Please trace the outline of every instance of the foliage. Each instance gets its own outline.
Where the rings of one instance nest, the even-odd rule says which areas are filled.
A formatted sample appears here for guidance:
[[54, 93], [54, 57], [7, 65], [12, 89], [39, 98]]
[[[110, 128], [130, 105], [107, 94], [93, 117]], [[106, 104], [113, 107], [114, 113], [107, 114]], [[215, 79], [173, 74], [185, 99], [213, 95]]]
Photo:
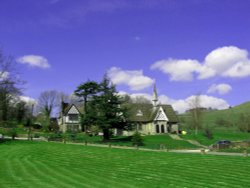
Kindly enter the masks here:
[[211, 140], [212, 138], [213, 140], [213, 134], [211, 128], [207, 127], [204, 129], [204, 133], [203, 133], [206, 138]]
[[93, 81], [87, 81], [87, 82], [80, 84], [74, 92], [74, 93], [76, 96], [81, 98], [82, 96], [84, 103], [84, 113], [81, 118], [81, 122], [83, 126], [83, 130], [86, 133], [89, 126], [93, 125], [93, 118], [92, 120], [93, 114], [92, 116], [91, 111], [88, 110], [88, 101], [92, 99], [91, 98], [97, 94], [99, 90], [99, 85], [97, 82]]
[[218, 117], [215, 122], [216, 125], [220, 127], [230, 127], [234, 124], [229, 120], [228, 120], [223, 117]]
[[144, 145], [143, 142], [143, 138], [140, 133], [136, 131], [133, 135], [131, 140], [133, 145], [136, 146], [140, 146]]
[[238, 127], [240, 131], [245, 132], [250, 132], [250, 114], [246, 115], [248, 114], [244, 114], [242, 112], [239, 116], [239, 118], [237, 122], [237, 127]]
[[115, 87], [106, 76], [105, 76], [103, 80], [99, 85], [99, 93], [93, 96], [91, 101], [89, 101], [89, 106], [87, 116], [90, 121], [91, 119], [91, 121], [93, 125], [97, 125], [103, 132], [103, 139], [105, 140], [109, 140], [110, 136], [110, 131], [114, 128], [125, 129], [127, 125], [126, 118], [126, 111], [125, 109], [121, 107], [122, 101], [120, 97], [118, 95]]
[[16, 66], [15, 66], [13, 58], [10, 56], [5, 56], [1, 50], [0, 51], [0, 126], [9, 126], [9, 122], [14, 121], [15, 121], [16, 114], [15, 105], [19, 100], [19, 96], [21, 93], [20, 85], [21, 86], [23, 82], [21, 81], [18, 73], [16, 70]]

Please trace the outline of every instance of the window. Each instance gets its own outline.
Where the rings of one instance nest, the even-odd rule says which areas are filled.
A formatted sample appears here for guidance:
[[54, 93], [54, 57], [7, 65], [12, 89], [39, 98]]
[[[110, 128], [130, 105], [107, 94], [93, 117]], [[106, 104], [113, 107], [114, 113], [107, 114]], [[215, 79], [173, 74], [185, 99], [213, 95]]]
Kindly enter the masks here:
[[78, 114], [70, 114], [68, 115], [69, 121], [78, 121], [79, 119]]

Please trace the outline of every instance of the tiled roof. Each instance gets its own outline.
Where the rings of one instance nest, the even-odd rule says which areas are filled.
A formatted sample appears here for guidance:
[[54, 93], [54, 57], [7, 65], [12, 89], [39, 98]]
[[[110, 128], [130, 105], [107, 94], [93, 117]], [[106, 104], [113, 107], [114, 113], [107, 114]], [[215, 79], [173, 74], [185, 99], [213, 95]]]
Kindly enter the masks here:
[[79, 113], [83, 114], [84, 112], [84, 110], [82, 106], [77, 106], [74, 104], [65, 103], [62, 105], [63, 109], [63, 114], [66, 115], [72, 107], [72, 106], [76, 106], [75, 107], [79, 112]]
[[130, 121], [143, 122], [149, 122], [153, 121], [160, 107], [163, 109], [170, 122], [174, 123], [178, 122], [178, 119], [171, 105], [158, 105], [155, 109], [152, 104], [138, 104], [134, 103], [132, 104], [126, 104], [126, 106], [128, 109], [129, 115], [129, 119]]

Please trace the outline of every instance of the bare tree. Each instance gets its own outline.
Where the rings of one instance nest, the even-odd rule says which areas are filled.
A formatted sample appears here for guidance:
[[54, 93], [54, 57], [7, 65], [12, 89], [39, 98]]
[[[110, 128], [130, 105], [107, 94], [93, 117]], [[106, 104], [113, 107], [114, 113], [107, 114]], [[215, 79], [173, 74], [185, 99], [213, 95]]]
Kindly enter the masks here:
[[197, 95], [195, 95], [189, 102], [190, 108], [189, 112], [190, 110], [191, 116], [191, 122], [193, 126], [195, 128], [195, 132], [196, 136], [198, 134], [198, 130], [202, 127], [202, 113], [203, 109], [201, 105], [201, 99], [199, 94]]
[[54, 110], [59, 107], [60, 103], [60, 96], [59, 92], [58, 92], [54, 90], [49, 90], [41, 93], [38, 99], [38, 110], [44, 115], [46, 120], [48, 124], [46, 125], [48, 126], [50, 118], [51, 117]]
[[21, 89], [20, 87], [23, 82], [21, 81], [18, 73], [16, 70], [16, 66], [14, 61], [12, 57], [10, 56], [5, 56], [1, 50], [0, 51], [0, 124], [6, 124], [6, 123], [11, 117], [10, 118], [11, 113], [10, 112], [15, 103], [16, 100], [21, 93]]

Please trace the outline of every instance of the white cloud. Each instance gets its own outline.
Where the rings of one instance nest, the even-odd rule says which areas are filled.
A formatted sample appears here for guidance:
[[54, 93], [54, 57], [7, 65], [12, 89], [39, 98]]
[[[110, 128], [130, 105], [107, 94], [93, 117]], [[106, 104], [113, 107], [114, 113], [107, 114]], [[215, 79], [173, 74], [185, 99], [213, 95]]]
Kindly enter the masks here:
[[[187, 110], [193, 107], [190, 105], [193, 103], [192, 102], [196, 96], [194, 95], [188, 97], [184, 99], [174, 99], [169, 97], [165, 95], [161, 95], [158, 97], [160, 105], [161, 104], [169, 104], [173, 106], [173, 109], [179, 113], [183, 113]], [[200, 102], [200, 106], [206, 108], [210, 108], [222, 110], [220, 109], [227, 109], [229, 106], [229, 104], [223, 99], [210, 96], [206, 95], [200, 95], [199, 98]], [[125, 92], [118, 92], [122, 95], [126, 95], [125, 94], [129, 95], [132, 99], [136, 99], [136, 98], [141, 96], [151, 101], [153, 96], [146, 93], [139, 93], [129, 94]]]
[[233, 46], [227, 46], [218, 48], [209, 53], [205, 58], [204, 62], [202, 63], [197, 60], [193, 59], [167, 59], [158, 61], [154, 63], [151, 67], [151, 69], [157, 69], [170, 76], [170, 81], [191, 81], [194, 79], [194, 75], [197, 75], [197, 79], [205, 79], [213, 77], [217, 75], [224, 77], [243, 77], [250, 76], [250, 59], [248, 58], [248, 54], [247, 50], [241, 49], [237, 47]]
[[224, 47], [218, 48], [209, 53], [205, 58], [205, 63], [204, 65], [212, 69], [216, 72], [216, 74], [226, 77], [245, 77], [250, 75], [250, 61], [248, 57], [248, 53], [247, 50], [241, 49], [237, 47], [233, 46], [227, 46], [229, 47]]
[[247, 56], [248, 54], [246, 50], [243, 50], [233, 46], [228, 46], [230, 47], [224, 47], [218, 48], [209, 53], [205, 58], [205, 65], [212, 68], [218, 72], [219, 73], [221, 73], [233, 66], [236, 62], [243, 61], [247, 59]]
[[232, 88], [229, 84], [225, 84], [223, 83], [221, 84], [214, 84], [210, 86], [207, 92], [208, 93], [220, 93], [218, 94], [222, 95], [226, 94], [232, 90]]
[[175, 81], [192, 81], [193, 79], [193, 72], [198, 72], [200, 67], [200, 65], [198, 61], [189, 59], [187, 60], [181, 60], [173, 59], [169, 58], [171, 59], [163, 60], [159, 61], [155, 63], [151, 66], [151, 69], [157, 69], [165, 73], [170, 75], [170, 80]]
[[36, 55], [27, 55], [17, 58], [17, 62], [21, 63], [22, 64], [26, 64], [32, 67], [36, 67], [43, 68], [43, 69], [50, 68], [50, 66], [47, 59], [45, 57]]
[[[223, 99], [210, 96], [206, 95], [200, 95], [199, 98], [201, 107], [217, 109], [225, 109], [229, 107], [229, 104]], [[172, 104], [173, 108], [180, 113], [182, 113], [191, 108], [192, 108], [191, 105], [190, 105], [196, 96], [192, 95], [193, 96], [188, 97], [185, 99], [173, 100], [171, 104]]]
[[38, 102], [36, 100], [30, 97], [26, 96], [20, 96], [20, 100], [21, 100], [29, 104], [35, 104]]
[[126, 70], [122, 70], [121, 68], [115, 67], [113, 67], [109, 69], [107, 73], [109, 77], [114, 84], [121, 85], [119, 84], [127, 85], [129, 86], [131, 90], [141, 90], [151, 86], [154, 82], [154, 80], [149, 77], [143, 75], [143, 71], [141, 70], [132, 70], [134, 71]]
[[225, 77], [246, 77], [250, 75], [250, 60], [247, 60], [243, 62], [239, 62], [234, 65], [223, 73], [222, 75]]

